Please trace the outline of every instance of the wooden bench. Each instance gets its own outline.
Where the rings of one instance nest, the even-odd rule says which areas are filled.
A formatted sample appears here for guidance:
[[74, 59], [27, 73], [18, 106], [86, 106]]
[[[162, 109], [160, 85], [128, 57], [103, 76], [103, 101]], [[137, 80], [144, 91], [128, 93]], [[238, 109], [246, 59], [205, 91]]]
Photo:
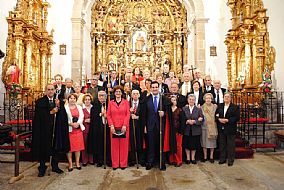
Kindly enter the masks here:
[[278, 130], [280, 131], [275, 131], [274, 133], [277, 138], [277, 143], [279, 146], [280, 142], [284, 142], [284, 130]]

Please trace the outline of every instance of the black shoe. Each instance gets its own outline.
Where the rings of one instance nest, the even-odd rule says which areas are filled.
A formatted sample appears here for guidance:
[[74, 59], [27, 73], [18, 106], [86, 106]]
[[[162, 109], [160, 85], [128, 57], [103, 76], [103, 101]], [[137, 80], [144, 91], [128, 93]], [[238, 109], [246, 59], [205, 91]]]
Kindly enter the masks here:
[[72, 172], [73, 170], [73, 168], [68, 168], [68, 172]]
[[113, 170], [117, 170], [117, 168], [113, 168]]
[[233, 166], [233, 162], [228, 162], [228, 166], [231, 167], [229, 166]]
[[38, 172], [39, 170], [38, 177], [43, 177], [45, 174], [47, 167], [48, 166], [43, 166], [45, 167], [38, 167]]
[[129, 165], [129, 167], [131, 167], [135, 165], [136, 164], [131, 162], [127, 165]]
[[121, 167], [121, 170], [125, 170], [127, 168], [125, 167]]
[[160, 169], [162, 171], [166, 171], [166, 165], [164, 164], [163, 163]]
[[39, 171], [38, 176], [39, 177], [43, 177], [45, 175], [45, 171]]
[[59, 168], [54, 168], [56, 169], [52, 169], [52, 172], [54, 172], [58, 174], [61, 174], [65, 172]]
[[87, 163], [83, 163], [82, 166], [85, 167], [87, 166]]
[[203, 163], [207, 161], [207, 159], [201, 159], [201, 163], [202, 161]]
[[214, 159], [210, 159], [209, 161], [210, 163], [214, 163]]
[[152, 164], [146, 164], [146, 170], [151, 170], [153, 166]]
[[190, 165], [188, 164], [190, 164], [190, 160], [186, 160], [186, 164]]
[[224, 161], [219, 161], [219, 164], [225, 164], [226, 162], [226, 160], [222, 160]]
[[97, 163], [96, 167], [97, 166], [98, 167], [102, 167], [102, 164], [101, 163]]
[[191, 163], [193, 164], [197, 164], [196, 160], [192, 160]]
[[179, 167], [183, 164], [176, 164], [175, 167]]
[[77, 167], [76, 165], [76, 169], [81, 170], [82, 169], [81, 166]]

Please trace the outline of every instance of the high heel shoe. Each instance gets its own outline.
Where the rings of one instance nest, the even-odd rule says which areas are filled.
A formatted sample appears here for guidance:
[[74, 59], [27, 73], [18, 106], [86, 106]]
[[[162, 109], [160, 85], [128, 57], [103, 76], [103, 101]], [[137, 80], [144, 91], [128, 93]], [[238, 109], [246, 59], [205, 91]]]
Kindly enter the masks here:
[[72, 172], [73, 170], [73, 168], [68, 168], [68, 172]]

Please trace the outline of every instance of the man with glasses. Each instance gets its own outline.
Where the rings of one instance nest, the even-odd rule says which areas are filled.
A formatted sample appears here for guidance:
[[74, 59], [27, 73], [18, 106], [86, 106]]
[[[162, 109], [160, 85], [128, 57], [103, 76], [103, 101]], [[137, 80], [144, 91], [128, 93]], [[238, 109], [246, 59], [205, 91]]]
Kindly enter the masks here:
[[[69, 149], [68, 147], [69, 143], [67, 141], [69, 140], [68, 135], [68, 127], [65, 126], [66, 132], [66, 137], [60, 137], [54, 138], [55, 133], [55, 118], [59, 110], [60, 104], [60, 100], [54, 98], [55, 90], [54, 85], [48, 84], [46, 87], [46, 95], [36, 101], [35, 108], [35, 112], [33, 121], [32, 142], [32, 155], [35, 160], [39, 161], [40, 165], [38, 168], [39, 174], [38, 172], [38, 177], [44, 177], [47, 167], [44, 163], [50, 160], [50, 156], [52, 156], [51, 163], [52, 171], [62, 175], [63, 171], [58, 167], [57, 157], [54, 148], [58, 144], [53, 144], [53, 140], [59, 138], [66, 142], [64, 149]], [[62, 124], [61, 128], [63, 128], [59, 130], [63, 130], [64, 126]]]
[[90, 93], [92, 95], [93, 99], [93, 101], [97, 100], [98, 98], [98, 92], [104, 89], [103, 87], [99, 86], [98, 85], [98, 79], [99, 79], [95, 74], [91, 80], [91, 83], [87, 90], [87, 93]]

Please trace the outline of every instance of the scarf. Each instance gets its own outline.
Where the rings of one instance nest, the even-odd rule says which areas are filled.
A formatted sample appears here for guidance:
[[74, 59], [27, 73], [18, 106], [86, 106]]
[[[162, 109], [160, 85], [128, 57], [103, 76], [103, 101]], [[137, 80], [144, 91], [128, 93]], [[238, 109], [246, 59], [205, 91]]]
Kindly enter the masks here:
[[212, 139], [217, 139], [218, 132], [217, 127], [215, 120], [215, 112], [217, 108], [217, 105], [213, 104], [210, 106], [206, 105], [206, 103], [202, 105], [202, 109], [204, 116], [204, 121], [203, 125], [207, 127], [207, 138]]

